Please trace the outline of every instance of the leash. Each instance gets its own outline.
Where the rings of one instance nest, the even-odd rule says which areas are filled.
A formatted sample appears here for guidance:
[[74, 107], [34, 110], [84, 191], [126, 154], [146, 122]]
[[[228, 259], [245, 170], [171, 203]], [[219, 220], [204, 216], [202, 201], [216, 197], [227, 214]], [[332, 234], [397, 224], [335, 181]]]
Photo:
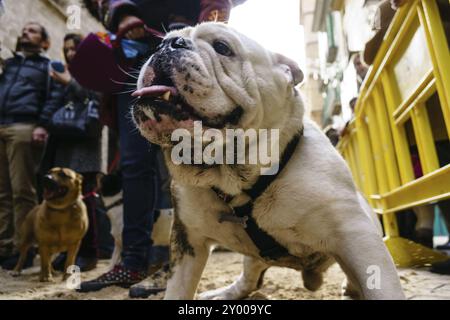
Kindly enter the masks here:
[[[286, 147], [283, 153], [278, 172], [274, 175], [261, 175], [253, 186], [249, 189], [244, 190], [244, 193], [248, 195], [251, 199], [246, 204], [236, 207], [229, 206], [232, 210], [232, 214], [227, 213], [223, 213], [219, 219], [219, 223], [226, 222], [231, 222], [241, 224], [258, 249], [261, 257], [265, 259], [273, 260], [290, 255], [287, 249], [276, 241], [270, 234], [260, 228], [252, 215], [254, 203], [264, 192], [269, 186], [278, 176], [287, 164], [292, 156], [303, 134], [303, 129], [293, 137]], [[218, 188], [213, 187], [211, 188], [221, 200], [228, 204], [234, 197], [225, 193]]]
[[95, 198], [99, 196], [97, 192], [95, 190], [93, 191], [92, 191], [86, 194], [82, 195], [82, 200], [85, 200], [92, 197], [96, 197]]

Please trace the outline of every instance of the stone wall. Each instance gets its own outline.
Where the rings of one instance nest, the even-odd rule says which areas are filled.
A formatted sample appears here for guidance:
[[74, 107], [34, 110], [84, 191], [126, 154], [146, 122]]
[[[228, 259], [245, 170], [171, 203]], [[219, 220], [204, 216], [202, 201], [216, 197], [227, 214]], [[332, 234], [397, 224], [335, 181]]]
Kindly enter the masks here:
[[[16, 46], [17, 39], [21, 32], [23, 26], [30, 21], [35, 21], [45, 26], [50, 35], [51, 46], [47, 53], [50, 59], [64, 61], [62, 49], [64, 34], [73, 32], [85, 34], [102, 30], [104, 30], [101, 24], [91, 17], [85, 8], [81, 7], [81, 1], [75, 0], [0, 0], [4, 4], [4, 9], [0, 14], [0, 60], [10, 58]], [[74, 4], [79, 5], [81, 9], [80, 29], [70, 30], [67, 26], [67, 7]], [[103, 156], [102, 171], [106, 172], [107, 165], [108, 145], [108, 132], [105, 126], [102, 136], [102, 152]], [[1, 62], [0, 64], [0, 73], [1, 71]]]
[[[29, 21], [37, 21], [47, 28], [50, 34], [51, 44], [48, 54], [51, 59], [63, 60], [62, 51], [62, 41], [65, 34], [70, 32], [74, 32], [86, 34], [91, 31], [96, 31], [103, 30], [102, 26], [93, 18], [89, 14], [86, 9], [81, 6], [81, 2], [77, 0], [3, 0], [5, 10], [4, 14], [0, 17], [0, 45], [1, 49], [0, 56], [3, 59], [10, 57], [16, 45], [17, 38], [20, 34], [22, 27]], [[68, 6], [75, 4], [81, 7], [81, 20], [80, 29], [70, 30], [66, 26], [67, 16], [66, 10]]]

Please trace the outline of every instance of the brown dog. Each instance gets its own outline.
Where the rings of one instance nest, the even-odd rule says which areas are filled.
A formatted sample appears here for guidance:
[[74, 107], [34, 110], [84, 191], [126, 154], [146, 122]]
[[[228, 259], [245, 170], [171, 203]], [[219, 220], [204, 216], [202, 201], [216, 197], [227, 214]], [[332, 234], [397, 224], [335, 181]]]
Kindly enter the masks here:
[[[41, 264], [40, 281], [46, 282], [52, 280], [52, 275], [51, 258], [53, 254], [67, 251], [67, 258], [65, 264], [65, 271], [70, 265], [74, 265], [76, 256], [82, 239], [86, 232], [88, 227], [88, 220], [86, 207], [82, 200], [82, 176], [72, 170], [65, 168], [52, 168], [44, 178], [44, 201], [39, 205], [32, 209], [26, 218], [21, 228], [20, 237], [20, 257], [12, 275], [19, 275], [22, 269], [26, 254], [28, 250], [33, 243], [37, 242], [41, 259]], [[70, 275], [66, 273], [63, 278], [64, 280]]]

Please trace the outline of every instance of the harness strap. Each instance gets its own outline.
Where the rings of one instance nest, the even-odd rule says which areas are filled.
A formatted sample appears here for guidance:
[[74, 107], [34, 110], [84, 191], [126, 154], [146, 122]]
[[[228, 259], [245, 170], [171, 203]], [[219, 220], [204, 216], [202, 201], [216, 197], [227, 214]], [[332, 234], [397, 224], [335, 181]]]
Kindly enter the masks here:
[[[251, 189], [247, 189], [243, 191], [252, 199], [243, 205], [238, 207], [232, 207], [234, 214], [234, 219], [232, 215], [224, 220], [223, 216], [218, 222], [226, 221], [239, 222], [244, 226], [245, 230], [256, 246], [259, 250], [261, 258], [275, 260], [281, 257], [288, 256], [289, 254], [288, 250], [280, 244], [269, 234], [260, 228], [252, 215], [253, 205], [257, 199], [269, 186], [278, 176], [287, 164], [294, 152], [299, 142], [300, 138], [303, 134], [303, 129], [291, 139], [284, 151], [277, 174], [273, 175], [261, 175]], [[220, 198], [227, 203], [231, 201], [232, 197], [222, 192], [220, 189], [213, 187], [212, 189], [218, 196]], [[239, 221], [232, 221], [239, 219]]]

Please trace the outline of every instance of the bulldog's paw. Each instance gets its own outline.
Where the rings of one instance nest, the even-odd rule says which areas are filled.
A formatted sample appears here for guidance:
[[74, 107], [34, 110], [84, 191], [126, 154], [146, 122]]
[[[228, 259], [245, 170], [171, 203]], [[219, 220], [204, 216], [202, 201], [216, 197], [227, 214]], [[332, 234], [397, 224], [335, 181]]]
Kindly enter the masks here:
[[41, 282], [52, 282], [54, 281], [52, 275], [40, 275], [39, 280]]
[[323, 282], [323, 276], [321, 272], [319, 272], [312, 270], [304, 270], [302, 273], [303, 282], [305, 288], [311, 291], [316, 291], [322, 286]]
[[241, 299], [246, 297], [251, 293], [249, 292], [244, 292], [241, 290], [239, 290], [232, 285], [230, 286], [221, 288], [204, 292], [198, 295], [198, 299], [201, 300], [236, 300]]
[[212, 290], [204, 292], [198, 295], [198, 299], [201, 300], [231, 300], [234, 298], [227, 298], [227, 295], [226, 290], [222, 290], [225, 288], [221, 288], [221, 289]]
[[342, 284], [341, 289], [341, 300], [360, 300], [358, 290], [346, 279], [345, 279]]

